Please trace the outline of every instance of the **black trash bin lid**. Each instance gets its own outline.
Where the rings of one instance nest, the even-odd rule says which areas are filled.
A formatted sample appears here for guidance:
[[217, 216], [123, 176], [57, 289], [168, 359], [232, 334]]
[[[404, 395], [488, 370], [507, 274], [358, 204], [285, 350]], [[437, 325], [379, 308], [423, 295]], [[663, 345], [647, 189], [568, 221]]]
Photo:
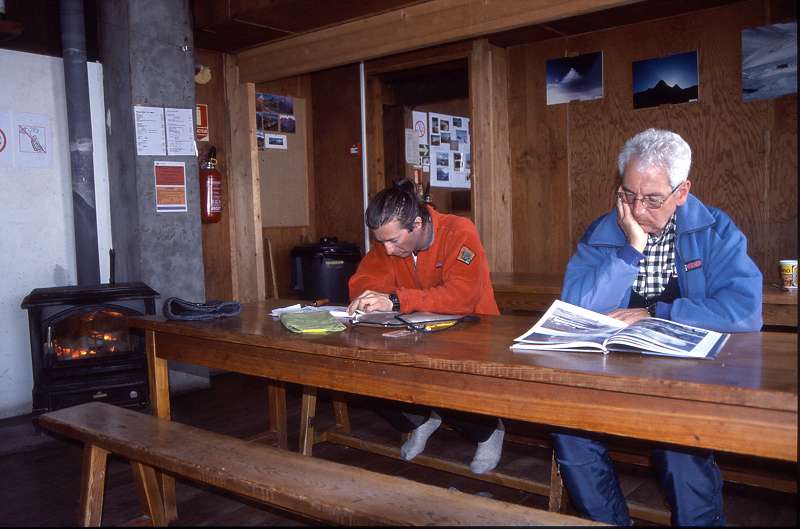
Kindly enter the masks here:
[[329, 236], [323, 236], [318, 243], [307, 244], [294, 247], [291, 252], [292, 257], [322, 254], [326, 256], [330, 255], [358, 257], [360, 258], [361, 254], [360, 249], [356, 244], [348, 242], [339, 242], [337, 237]]

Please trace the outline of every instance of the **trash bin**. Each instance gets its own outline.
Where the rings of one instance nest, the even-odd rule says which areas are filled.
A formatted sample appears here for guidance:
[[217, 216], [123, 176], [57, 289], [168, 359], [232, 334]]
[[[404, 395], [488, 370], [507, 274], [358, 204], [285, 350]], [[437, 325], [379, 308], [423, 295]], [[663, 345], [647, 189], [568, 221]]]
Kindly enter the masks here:
[[361, 258], [360, 248], [356, 244], [345, 242], [339, 242], [337, 237], [326, 236], [321, 238], [319, 243], [297, 246], [293, 248], [290, 255], [293, 261], [292, 276], [292, 290], [303, 299], [313, 300], [327, 298], [332, 303], [345, 304], [349, 301], [348, 281], [357, 268]]

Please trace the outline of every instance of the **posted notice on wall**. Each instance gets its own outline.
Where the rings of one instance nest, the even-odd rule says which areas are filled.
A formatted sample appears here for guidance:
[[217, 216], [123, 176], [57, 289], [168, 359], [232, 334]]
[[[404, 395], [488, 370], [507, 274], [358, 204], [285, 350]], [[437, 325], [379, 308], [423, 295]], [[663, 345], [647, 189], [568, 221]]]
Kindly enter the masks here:
[[187, 202], [186, 183], [185, 162], [159, 161], [154, 161], [154, 168], [156, 199], [156, 212], [184, 212], [188, 211]]
[[197, 156], [195, 140], [195, 134], [192, 109], [186, 108], [165, 108], [167, 151], [167, 155], [190, 156]]
[[166, 144], [164, 124], [164, 108], [158, 107], [134, 106], [135, 128], [136, 135], [137, 155], [166, 155]]
[[22, 168], [35, 168], [50, 167], [52, 158], [52, 131], [49, 117], [44, 115], [25, 113], [14, 113], [15, 124], [14, 129], [14, 138], [16, 146], [15, 159], [16, 166]]

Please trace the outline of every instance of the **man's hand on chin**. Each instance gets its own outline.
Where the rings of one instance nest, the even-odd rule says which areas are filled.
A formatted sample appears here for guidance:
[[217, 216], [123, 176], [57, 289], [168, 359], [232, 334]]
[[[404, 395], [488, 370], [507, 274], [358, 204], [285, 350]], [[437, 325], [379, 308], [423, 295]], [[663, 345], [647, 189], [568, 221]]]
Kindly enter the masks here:
[[348, 315], [354, 313], [357, 309], [367, 313], [371, 312], [380, 311], [387, 312], [392, 310], [393, 304], [388, 294], [369, 290], [367, 290], [354, 299], [347, 308]]
[[623, 321], [624, 323], [631, 324], [642, 319], [650, 317], [650, 316], [646, 308], [635, 308], [631, 309], [617, 309], [606, 314], [613, 318]]

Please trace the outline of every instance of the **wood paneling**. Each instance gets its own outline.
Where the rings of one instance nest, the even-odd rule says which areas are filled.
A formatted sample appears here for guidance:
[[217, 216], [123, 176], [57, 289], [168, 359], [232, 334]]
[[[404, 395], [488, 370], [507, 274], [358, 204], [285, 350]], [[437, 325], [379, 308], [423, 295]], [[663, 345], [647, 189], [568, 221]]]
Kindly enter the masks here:
[[506, 50], [492, 45], [485, 39], [475, 40], [470, 61], [470, 92], [472, 136], [472, 173], [475, 222], [486, 250], [490, 268], [494, 272], [510, 272], [513, 265], [513, 237], [511, 209], [512, 191], [510, 164], [509, 137], [508, 88], [509, 68]]
[[[769, 13], [787, 13], [786, 2], [751, 0], [688, 14], [569, 38], [561, 38], [510, 48], [509, 106], [514, 202], [514, 232], [527, 235], [514, 241], [514, 272], [562, 273], [578, 240], [591, 221], [610, 209], [618, 175], [615, 158], [627, 138], [649, 126], [674, 130], [683, 136], [693, 149], [692, 190], [702, 201], [725, 210], [748, 237], [748, 251], [769, 281], [777, 281], [777, 259], [797, 256], [797, 95], [747, 103], [741, 101], [741, 29], [777, 22]], [[631, 62], [694, 50], [698, 52], [700, 85], [699, 102], [633, 110]], [[545, 107], [545, 64], [547, 59], [603, 51], [604, 73], [604, 95], [603, 99]]]
[[230, 181], [227, 168], [227, 157], [225, 147], [225, 101], [224, 88], [225, 84], [222, 54], [214, 51], [195, 49], [196, 61], [210, 68], [212, 75], [211, 81], [205, 85], [195, 84], [196, 92], [196, 103], [208, 104], [209, 142], [197, 142], [200, 159], [204, 160], [209, 148], [213, 145], [217, 150], [218, 169], [222, 175], [223, 185], [222, 197], [223, 213], [219, 222], [210, 224], [202, 224], [203, 256], [206, 298], [227, 300], [232, 299], [231, 252], [230, 227]]
[[593, 12], [612, 7], [634, 3], [635, 0], [534, 0], [430, 0], [375, 16], [299, 35], [239, 53], [242, 80], [258, 82], [295, 75], [388, 55], [441, 44], [570, 16]]
[[312, 108], [314, 159], [316, 188], [315, 195], [315, 216], [318, 236], [336, 236], [339, 240], [361, 245], [364, 237], [361, 155], [350, 154], [350, 145], [361, 144], [360, 97], [359, 69], [353, 65], [316, 73], [311, 76], [311, 83], [314, 96]]

